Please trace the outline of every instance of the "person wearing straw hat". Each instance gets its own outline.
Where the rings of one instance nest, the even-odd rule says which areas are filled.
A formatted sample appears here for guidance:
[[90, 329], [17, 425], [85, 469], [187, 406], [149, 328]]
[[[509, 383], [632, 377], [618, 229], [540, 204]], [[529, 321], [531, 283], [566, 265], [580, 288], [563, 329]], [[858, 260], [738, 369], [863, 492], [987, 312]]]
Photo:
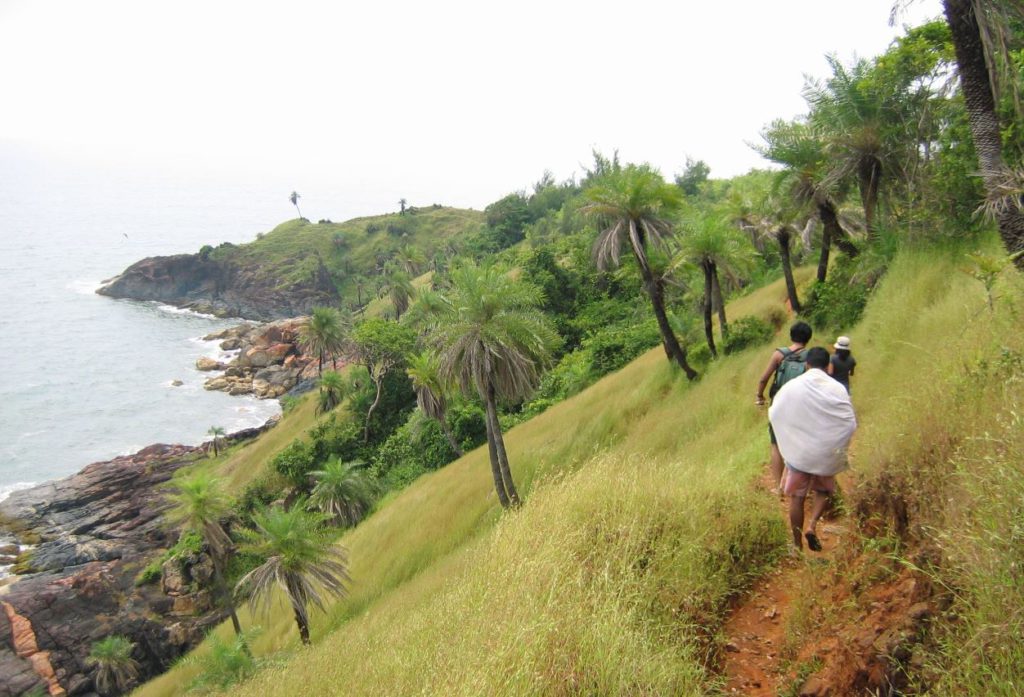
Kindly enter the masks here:
[[839, 336], [834, 345], [835, 353], [831, 356], [827, 372], [836, 380], [846, 388], [848, 395], [850, 392], [850, 384], [849, 379], [854, 373], [856, 362], [850, 351], [850, 338], [846, 336]]

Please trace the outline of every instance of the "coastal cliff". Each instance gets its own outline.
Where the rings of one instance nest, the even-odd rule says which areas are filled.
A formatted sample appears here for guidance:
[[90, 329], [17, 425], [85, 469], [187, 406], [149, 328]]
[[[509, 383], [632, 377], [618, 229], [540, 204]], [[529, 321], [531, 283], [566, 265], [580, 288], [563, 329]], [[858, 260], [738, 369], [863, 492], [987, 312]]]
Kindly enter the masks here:
[[97, 293], [116, 298], [157, 301], [221, 316], [231, 316], [264, 321], [309, 314], [314, 306], [338, 304], [339, 297], [329, 272], [318, 255], [312, 255], [313, 263], [306, 274], [288, 281], [257, 264], [247, 264], [234, 259], [219, 259], [210, 254], [200, 253], [147, 258], [135, 263], [119, 275], [105, 282]]
[[[178, 532], [164, 522], [166, 484], [177, 470], [205, 455], [205, 447], [156, 444], [131, 455], [89, 465], [75, 475], [12, 494], [0, 504], [0, 523], [28, 546], [19, 559], [19, 575], [4, 579], [0, 592], [0, 697], [12, 697], [40, 687], [51, 695], [92, 695], [95, 669], [85, 662], [93, 642], [112, 635], [126, 635], [135, 645], [133, 656], [139, 663], [141, 680], [158, 674], [199, 641], [207, 629], [221, 620], [204, 586], [213, 570], [206, 554], [166, 563], [161, 584], [136, 585], [139, 572], [177, 540]], [[251, 429], [231, 435], [233, 441], [254, 437], [264, 429]]]

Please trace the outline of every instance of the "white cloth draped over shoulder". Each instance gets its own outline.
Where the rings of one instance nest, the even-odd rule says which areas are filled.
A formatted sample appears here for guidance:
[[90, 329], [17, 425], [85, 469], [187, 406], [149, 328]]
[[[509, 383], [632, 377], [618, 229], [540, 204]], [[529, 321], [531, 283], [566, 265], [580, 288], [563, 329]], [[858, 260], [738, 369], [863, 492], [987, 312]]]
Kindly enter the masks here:
[[848, 468], [847, 447], [857, 427], [857, 421], [849, 395], [842, 385], [820, 369], [809, 369], [804, 374], [785, 383], [775, 397], [769, 411], [769, 417], [784, 461], [793, 468], [806, 473], [825, 476], [833, 475]]

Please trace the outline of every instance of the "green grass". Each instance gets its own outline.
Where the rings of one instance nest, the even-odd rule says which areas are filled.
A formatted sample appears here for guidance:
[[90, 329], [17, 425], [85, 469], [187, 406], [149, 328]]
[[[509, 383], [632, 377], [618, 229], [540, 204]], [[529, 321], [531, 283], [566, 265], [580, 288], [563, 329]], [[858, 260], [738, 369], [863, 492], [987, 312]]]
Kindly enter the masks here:
[[[484, 449], [414, 482], [341, 540], [351, 554], [351, 597], [313, 618], [313, 647], [299, 648], [292, 615], [281, 605], [252, 645], [258, 656], [288, 648], [294, 655], [233, 688], [231, 694], [286, 695], [307, 692], [361, 694], [706, 694], [716, 684], [703, 659], [730, 598], [766, 567], [786, 545], [777, 503], [755, 487], [767, 455], [763, 413], [753, 406], [754, 386], [775, 340], [715, 362], [700, 382], [691, 384], [671, 370], [659, 348], [506, 434], [510, 458], [527, 502], [521, 511], [502, 515], [494, 497]], [[983, 286], [960, 272], [957, 251], [927, 250], [901, 254], [870, 302], [861, 325], [850, 329], [859, 366], [852, 386], [861, 424], [851, 456], [853, 471], [844, 481], [850, 511], [888, 536], [896, 527], [909, 543], [940, 544], [945, 562], [933, 572], [942, 583], [955, 583], [970, 631], [981, 632], [964, 656], [952, 652], [966, 629], [937, 627], [938, 642], [930, 660], [945, 674], [942, 694], [1009, 694], [1024, 672], [1019, 649], [1024, 584], [1013, 563], [1024, 547], [1021, 409], [1019, 306], [1024, 294], [1016, 277], [1003, 284], [996, 314], [988, 316]], [[785, 294], [778, 282], [747, 296], [730, 308], [732, 316], [769, 313]], [[194, 674], [184, 665], [140, 688], [139, 695], [176, 695]]]

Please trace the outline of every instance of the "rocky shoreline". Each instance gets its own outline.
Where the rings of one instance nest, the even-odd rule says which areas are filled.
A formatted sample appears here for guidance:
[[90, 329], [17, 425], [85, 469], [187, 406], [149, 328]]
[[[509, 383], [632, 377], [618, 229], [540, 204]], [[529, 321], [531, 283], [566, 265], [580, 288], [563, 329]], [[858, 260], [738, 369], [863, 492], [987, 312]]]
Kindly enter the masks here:
[[234, 256], [235, 245], [225, 243], [213, 251], [146, 258], [130, 266], [117, 276], [105, 281], [96, 293], [116, 298], [157, 301], [221, 317], [239, 317], [252, 320], [267, 321], [309, 314], [314, 306], [336, 306], [341, 301], [329, 271], [318, 255], [309, 274], [286, 284], [273, 269]]
[[[140, 664], [140, 680], [156, 676], [201, 640], [207, 630], [222, 619], [203, 586], [213, 568], [205, 555], [169, 562], [161, 584], [138, 584], [138, 573], [177, 541], [178, 531], [164, 522], [166, 484], [178, 469], [206, 456], [208, 445], [194, 446], [156, 444], [130, 455], [91, 464], [72, 476], [15, 492], [0, 503], [0, 525], [20, 542], [15, 575], [4, 578], [0, 587], [0, 697], [19, 695], [40, 688], [50, 695], [94, 695], [94, 669], [85, 663], [93, 642], [114, 634], [127, 635], [136, 645], [133, 656]], [[234, 442], [250, 439], [277, 423], [275, 418], [263, 427], [241, 431], [227, 437]], [[30, 542], [27, 553], [20, 547]]]

